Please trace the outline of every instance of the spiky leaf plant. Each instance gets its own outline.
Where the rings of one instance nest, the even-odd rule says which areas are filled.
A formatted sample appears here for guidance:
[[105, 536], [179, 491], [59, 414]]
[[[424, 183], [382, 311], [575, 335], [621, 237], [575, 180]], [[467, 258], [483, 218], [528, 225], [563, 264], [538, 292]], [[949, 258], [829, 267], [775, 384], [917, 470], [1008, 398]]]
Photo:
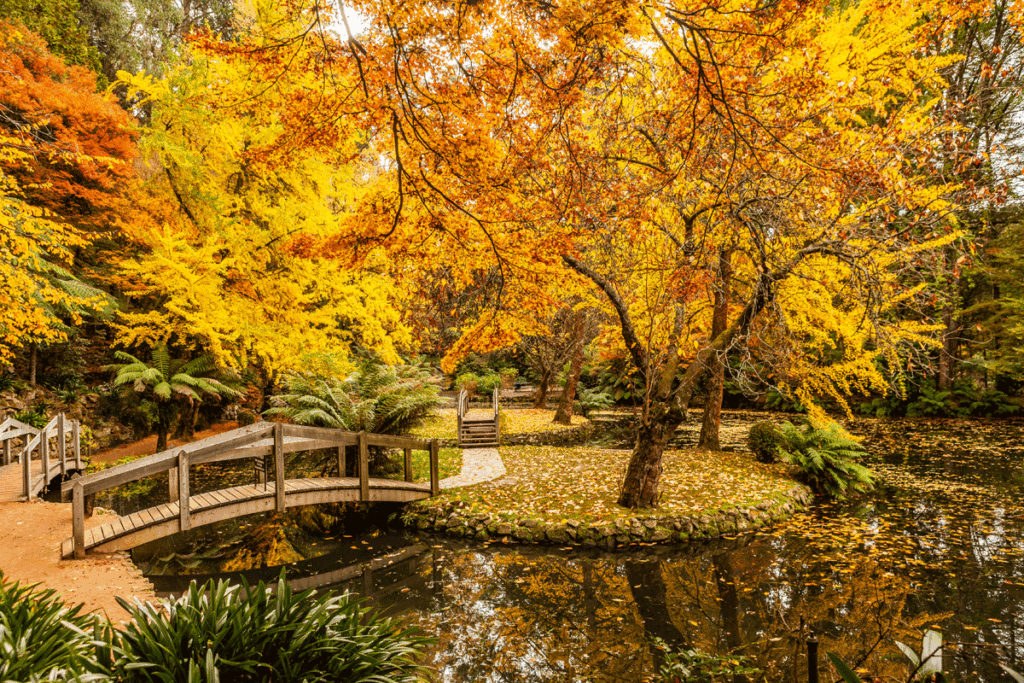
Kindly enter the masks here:
[[35, 587], [8, 581], [0, 573], [0, 681], [33, 681], [97, 680], [97, 676], [86, 673], [96, 670], [95, 647], [101, 625], [100, 619], [92, 615], [81, 614], [81, 605], [69, 608], [58, 598], [54, 590], [35, 591]]
[[841, 499], [852, 493], [859, 493], [872, 489], [874, 482], [871, 470], [859, 462], [864, 453], [863, 446], [850, 438], [835, 422], [823, 428], [814, 424], [807, 424], [803, 430], [787, 422], [780, 426], [783, 435], [788, 443], [785, 447], [779, 446], [777, 451], [780, 459], [799, 468], [803, 479], [818, 493]]
[[272, 397], [274, 407], [264, 413], [269, 416], [278, 415], [300, 424], [331, 427], [353, 431], [363, 430], [384, 434], [406, 434], [440, 405], [439, 390], [427, 372], [412, 366], [392, 366], [366, 361], [354, 372], [344, 379], [293, 374], [286, 377], [284, 383], [287, 393]]
[[[440, 405], [439, 389], [429, 372], [414, 366], [389, 366], [367, 360], [354, 372], [344, 379], [328, 377], [293, 374], [285, 377], [284, 384], [287, 393], [273, 396], [273, 407], [263, 413], [267, 416], [280, 416], [299, 424], [395, 435], [405, 434], [418, 425]], [[396, 467], [388, 460], [386, 449], [370, 446], [370, 468], [376, 474], [386, 473]], [[331, 457], [321, 461], [321, 469], [325, 471], [337, 460]], [[347, 461], [355, 464], [354, 450]]]
[[312, 591], [294, 594], [282, 575], [274, 590], [261, 582], [254, 587], [211, 581], [201, 586], [193, 583], [183, 597], [156, 605], [140, 601], [118, 600], [132, 617], [123, 630], [112, 634], [111, 656], [105, 662], [111, 678], [127, 683], [245, 681], [370, 683], [409, 683], [426, 679], [425, 671], [417, 662], [421, 649], [429, 640], [400, 629], [392, 620], [369, 614], [348, 596]]
[[147, 363], [132, 355], [121, 351], [115, 352], [115, 357], [124, 363], [104, 366], [104, 370], [116, 373], [114, 384], [119, 387], [131, 387], [137, 393], [151, 396], [157, 406], [158, 420], [158, 452], [167, 449], [167, 438], [177, 404], [182, 401], [190, 403], [201, 402], [204, 396], [227, 397], [239, 396], [241, 392], [216, 378], [222, 371], [218, 370], [212, 356], [206, 355], [190, 360], [171, 358], [168, 347], [163, 344], [153, 349], [151, 362]]

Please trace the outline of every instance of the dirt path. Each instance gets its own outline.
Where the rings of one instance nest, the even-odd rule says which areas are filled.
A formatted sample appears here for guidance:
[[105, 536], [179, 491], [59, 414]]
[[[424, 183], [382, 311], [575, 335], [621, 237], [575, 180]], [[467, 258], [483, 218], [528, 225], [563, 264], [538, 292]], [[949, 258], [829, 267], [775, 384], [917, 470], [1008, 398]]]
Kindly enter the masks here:
[[[41, 584], [41, 588], [54, 588], [68, 604], [83, 603], [87, 611], [99, 611], [115, 622], [125, 620], [128, 614], [116, 603], [115, 596], [156, 600], [152, 587], [125, 552], [106, 554], [91, 551], [85, 560], [60, 560], [60, 542], [72, 536], [72, 513], [70, 504], [44, 502], [38, 500], [31, 503], [0, 503], [0, 570], [6, 579]], [[143, 455], [155, 453], [156, 435], [130, 444], [94, 454], [91, 459], [98, 462], [114, 462], [130, 455]], [[237, 427], [233, 421], [216, 425], [195, 435], [199, 440]], [[91, 528], [112, 520], [108, 514], [95, 514], [86, 520], [86, 527]], [[171, 441], [170, 445], [181, 445], [181, 441]]]
[[[72, 535], [70, 504], [32, 502], [32, 503], [0, 503], [0, 549], [0, 570], [7, 579], [31, 583], [43, 583], [41, 587], [56, 589], [69, 604], [84, 603], [86, 611], [101, 611], [117, 623], [128, 616], [116, 602], [114, 596], [155, 600], [152, 587], [126, 553], [90, 553], [85, 560], [60, 560], [60, 542]], [[86, 520], [87, 529], [111, 520], [109, 515], [97, 514]]]

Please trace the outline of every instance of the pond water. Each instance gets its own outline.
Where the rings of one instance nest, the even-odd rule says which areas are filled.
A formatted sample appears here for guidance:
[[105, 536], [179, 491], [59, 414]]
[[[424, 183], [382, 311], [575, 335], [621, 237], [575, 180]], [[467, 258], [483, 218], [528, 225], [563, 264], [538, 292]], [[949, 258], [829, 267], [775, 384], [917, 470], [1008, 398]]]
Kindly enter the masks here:
[[[428, 656], [441, 681], [646, 681], [662, 660], [651, 639], [714, 653], [746, 655], [764, 673], [745, 680], [806, 681], [806, 638], [812, 633], [847, 662], [893, 680], [905, 680], [909, 670], [894, 640], [919, 650], [922, 629], [940, 628], [946, 640], [945, 668], [964, 681], [1009, 681], [998, 662], [1024, 669], [1024, 507], [1020, 502], [1024, 468], [1024, 422], [1001, 420], [858, 420], [847, 427], [863, 437], [881, 481], [874, 493], [853, 503], [819, 505], [768, 532], [681, 547], [635, 546], [616, 552], [458, 543], [389, 530], [376, 516], [341, 510], [275, 520], [252, 518], [199, 530], [136, 550], [136, 559], [162, 592], [179, 592], [189, 579], [240, 574], [210, 569], [243, 568], [254, 535], [290, 563], [289, 576], [298, 586], [327, 585], [357, 593], [437, 639]], [[754, 416], [740, 414], [723, 419], [723, 443], [739, 447]], [[248, 579], [272, 580], [280, 570], [272, 567], [245, 572]], [[617, 446], [615, 425], [597, 437]], [[690, 429], [678, 436], [683, 445], [695, 437]]]

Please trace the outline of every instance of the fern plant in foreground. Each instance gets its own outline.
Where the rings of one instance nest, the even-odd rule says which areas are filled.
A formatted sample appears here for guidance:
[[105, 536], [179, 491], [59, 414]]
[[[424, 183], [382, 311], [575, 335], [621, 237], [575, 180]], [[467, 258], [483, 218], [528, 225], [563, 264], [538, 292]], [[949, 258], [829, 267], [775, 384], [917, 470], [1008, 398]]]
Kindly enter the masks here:
[[864, 453], [863, 447], [847, 435], [837, 424], [833, 423], [823, 428], [810, 423], [803, 429], [786, 422], [780, 428], [787, 442], [787, 447], [778, 446], [778, 456], [784, 461], [799, 468], [802, 477], [816, 493], [842, 499], [848, 494], [865, 492], [873, 487], [874, 479], [870, 469], [859, 462]]

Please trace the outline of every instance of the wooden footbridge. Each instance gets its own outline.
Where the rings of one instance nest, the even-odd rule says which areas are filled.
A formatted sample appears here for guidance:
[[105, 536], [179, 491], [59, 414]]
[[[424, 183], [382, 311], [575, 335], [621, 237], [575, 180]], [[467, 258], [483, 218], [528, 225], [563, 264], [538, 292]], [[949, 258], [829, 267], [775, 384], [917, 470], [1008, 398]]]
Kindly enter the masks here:
[[[84, 558], [87, 550], [111, 551], [122, 550], [206, 524], [257, 513], [318, 504], [356, 501], [369, 502], [409, 502], [439, 494], [438, 441], [274, 423], [260, 422], [63, 483], [62, 492], [72, 494], [73, 537], [62, 542], [62, 557]], [[85, 526], [86, 498], [104, 490], [163, 473], [169, 472], [169, 501], [86, 531]], [[190, 468], [195, 465], [252, 458], [257, 483], [195, 494], [190, 491]], [[346, 474], [346, 446], [357, 446], [356, 477], [286, 478], [286, 455], [317, 450], [336, 449], [338, 474]], [[369, 477], [369, 450], [371, 446], [404, 451], [404, 480]], [[415, 449], [430, 452], [430, 483], [413, 482], [412, 453]]]
[[[78, 421], [68, 419], [61, 413], [56, 416], [41, 430], [9, 417], [0, 424], [0, 445], [2, 452], [0, 459], [0, 502], [28, 501], [45, 489], [52, 481], [82, 469], [80, 437], [80, 426]], [[17, 454], [15, 463], [15, 449]]]

